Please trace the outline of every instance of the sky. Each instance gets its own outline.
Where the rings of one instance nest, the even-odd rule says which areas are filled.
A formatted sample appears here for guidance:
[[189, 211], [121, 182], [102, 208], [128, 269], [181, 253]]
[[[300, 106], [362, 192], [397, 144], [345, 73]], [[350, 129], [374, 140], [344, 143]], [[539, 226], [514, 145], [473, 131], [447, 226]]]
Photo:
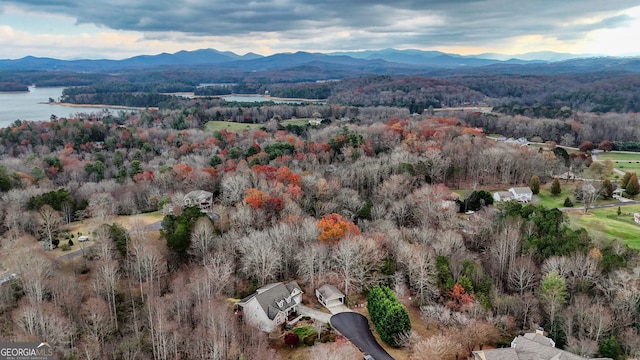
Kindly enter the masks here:
[[17, 59], [28, 55], [64, 59], [121, 59], [135, 56], [211, 48], [221, 51], [231, 51], [240, 55], [251, 52], [263, 55], [301, 51], [320, 52], [376, 50], [385, 48], [435, 50], [466, 55], [487, 53], [514, 54], [542, 51], [581, 54], [619, 56], [640, 56], [640, 5], [637, 0], [434, 0], [259, 0], [240, 1], [220, 0], [60, 0], [0, 0], [0, 59]]

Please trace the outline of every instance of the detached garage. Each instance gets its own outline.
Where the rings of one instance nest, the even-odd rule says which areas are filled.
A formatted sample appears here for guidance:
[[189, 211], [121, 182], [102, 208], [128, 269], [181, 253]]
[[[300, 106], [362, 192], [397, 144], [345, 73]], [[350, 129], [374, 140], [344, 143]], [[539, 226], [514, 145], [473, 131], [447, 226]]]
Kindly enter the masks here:
[[346, 296], [341, 292], [334, 286], [329, 284], [326, 284], [321, 287], [315, 291], [318, 301], [326, 307], [330, 307], [344, 304]]

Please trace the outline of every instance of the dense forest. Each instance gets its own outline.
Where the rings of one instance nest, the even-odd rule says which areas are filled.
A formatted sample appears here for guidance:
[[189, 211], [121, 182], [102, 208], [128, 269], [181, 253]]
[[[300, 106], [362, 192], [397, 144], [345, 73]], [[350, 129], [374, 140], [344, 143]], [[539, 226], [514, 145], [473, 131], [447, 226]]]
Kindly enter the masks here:
[[[93, 114], [38, 122], [19, 121], [0, 131], [0, 248], [2, 268], [20, 276], [0, 286], [0, 338], [15, 340], [47, 340], [63, 358], [155, 358], [280, 359], [287, 346], [277, 334], [265, 334], [239, 321], [227, 299], [239, 299], [270, 282], [297, 280], [310, 300], [317, 286], [328, 283], [345, 290], [348, 305], [361, 304], [377, 285], [387, 286], [408, 309], [416, 331], [389, 341], [405, 359], [461, 359], [482, 346], [506, 346], [520, 333], [542, 325], [558, 346], [583, 356], [640, 356], [640, 287], [637, 276], [638, 254], [618, 240], [592, 234], [568, 224], [564, 212], [533, 204], [493, 204], [489, 192], [478, 190], [527, 186], [534, 177], [545, 183], [570, 168], [577, 172], [590, 164], [584, 157], [497, 142], [486, 137], [488, 130], [574, 144], [587, 140], [632, 141], [627, 133], [638, 119], [635, 114], [573, 112], [568, 118], [548, 119], [519, 115], [455, 112], [447, 116], [410, 113], [402, 94], [448, 106], [483, 97], [482, 92], [449, 81], [422, 78], [366, 77], [322, 84], [359, 107], [330, 103], [313, 105], [263, 104], [229, 106], [218, 99], [171, 98], [172, 106], [147, 111]], [[92, 246], [73, 259], [55, 256], [78, 239], [67, 229], [80, 221], [91, 226]], [[312, 340], [296, 356], [315, 360], [320, 352], [337, 360], [358, 356]], [[184, 196], [195, 189], [213, 193], [212, 217], [185, 205]], [[233, 121], [254, 125], [243, 130], [206, 129], [210, 120]], [[161, 214], [162, 231], [147, 231], [141, 214]], [[295, 118], [324, 118], [319, 125], [290, 125], [282, 121]], [[125, 227], [116, 220], [127, 215], [131, 224]], [[477, 211], [471, 215], [462, 213], [471, 207]]]

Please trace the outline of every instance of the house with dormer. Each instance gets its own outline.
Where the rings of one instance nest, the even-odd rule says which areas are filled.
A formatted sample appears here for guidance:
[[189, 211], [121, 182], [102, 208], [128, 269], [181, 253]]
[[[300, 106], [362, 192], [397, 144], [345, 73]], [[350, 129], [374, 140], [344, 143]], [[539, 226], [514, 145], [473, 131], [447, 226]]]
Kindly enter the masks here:
[[272, 331], [275, 327], [293, 319], [296, 312], [296, 306], [301, 303], [303, 292], [295, 280], [286, 284], [279, 282], [266, 285], [258, 289], [252, 294], [236, 303], [236, 314], [242, 317], [244, 322], [263, 331], [268, 332]]

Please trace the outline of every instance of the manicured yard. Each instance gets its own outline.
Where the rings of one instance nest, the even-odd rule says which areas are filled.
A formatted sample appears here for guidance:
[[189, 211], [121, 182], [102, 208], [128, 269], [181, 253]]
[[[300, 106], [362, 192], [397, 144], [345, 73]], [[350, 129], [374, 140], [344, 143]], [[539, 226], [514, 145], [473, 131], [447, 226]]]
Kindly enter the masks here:
[[584, 228], [591, 234], [602, 234], [608, 237], [618, 239], [626, 243], [631, 248], [640, 249], [640, 225], [635, 223], [633, 217], [633, 213], [640, 212], [640, 205], [626, 205], [621, 207], [621, 215], [617, 216], [617, 207], [594, 209], [590, 210], [589, 215], [584, 215], [580, 210], [568, 212], [569, 218], [571, 223]]
[[[533, 196], [533, 203], [537, 205], [542, 205], [548, 208], [559, 208], [564, 207], [564, 200], [568, 197], [574, 202], [573, 196], [575, 188], [575, 183], [565, 183], [564, 181], [560, 181], [561, 187], [561, 192], [558, 196], [554, 196], [550, 193], [551, 183], [546, 184], [541, 187], [539, 194]], [[574, 206], [578, 206], [578, 204], [574, 204]]]
[[221, 121], [209, 121], [205, 126], [205, 130], [212, 131], [225, 129], [231, 131], [237, 131], [258, 129], [264, 126], [264, 124], [250, 124], [233, 122]]
[[613, 152], [606, 152], [604, 153], [599, 153], [596, 155], [598, 160], [604, 160], [608, 159], [612, 160], [629, 161], [640, 161], [640, 153]]
[[616, 168], [624, 172], [640, 172], [640, 161], [628, 161], [624, 160], [626, 161], [614, 161], [615, 167]]

